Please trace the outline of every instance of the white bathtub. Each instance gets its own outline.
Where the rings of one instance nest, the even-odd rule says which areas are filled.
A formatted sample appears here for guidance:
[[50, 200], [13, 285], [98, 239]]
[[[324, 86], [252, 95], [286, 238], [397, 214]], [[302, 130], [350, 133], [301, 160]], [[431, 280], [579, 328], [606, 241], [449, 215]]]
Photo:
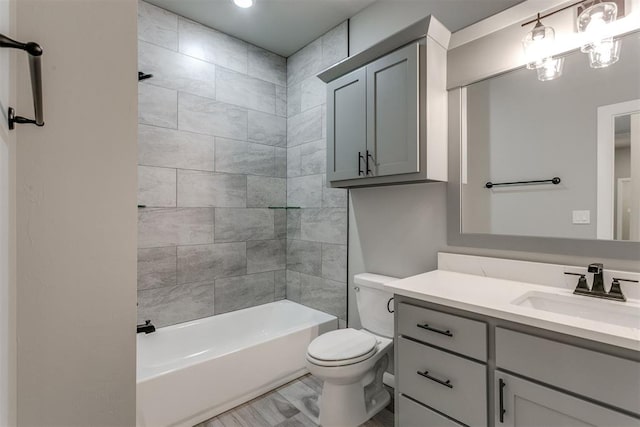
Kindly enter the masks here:
[[137, 338], [137, 421], [138, 427], [192, 426], [271, 390], [306, 373], [305, 356], [308, 343], [320, 334], [337, 328], [337, 317], [285, 300], [159, 329], [150, 335], [139, 334]]

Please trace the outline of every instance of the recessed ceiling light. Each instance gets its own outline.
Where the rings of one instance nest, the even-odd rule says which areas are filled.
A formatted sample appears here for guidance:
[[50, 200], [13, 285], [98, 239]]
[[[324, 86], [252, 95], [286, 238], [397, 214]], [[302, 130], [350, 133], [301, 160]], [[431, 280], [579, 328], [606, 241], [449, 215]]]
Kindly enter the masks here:
[[251, 7], [254, 3], [254, 0], [233, 0], [236, 6], [243, 8], [247, 8]]

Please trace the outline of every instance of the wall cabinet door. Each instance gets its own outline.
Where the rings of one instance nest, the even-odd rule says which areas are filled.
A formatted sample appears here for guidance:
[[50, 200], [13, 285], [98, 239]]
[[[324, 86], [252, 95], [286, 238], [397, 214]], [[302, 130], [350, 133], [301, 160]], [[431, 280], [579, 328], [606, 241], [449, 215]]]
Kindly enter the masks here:
[[331, 82], [327, 86], [328, 95], [327, 106], [327, 180], [332, 181], [358, 178], [366, 176], [366, 68], [360, 68]]
[[623, 426], [627, 427], [640, 426], [640, 420], [592, 403], [546, 387], [500, 372], [496, 372], [495, 381], [495, 426], [500, 427], [532, 427], [536, 426], [555, 427], [577, 427], [598, 426], [602, 427]]
[[370, 167], [374, 176], [383, 176], [419, 172], [419, 45], [414, 43], [381, 58], [366, 66], [367, 74], [367, 147]]

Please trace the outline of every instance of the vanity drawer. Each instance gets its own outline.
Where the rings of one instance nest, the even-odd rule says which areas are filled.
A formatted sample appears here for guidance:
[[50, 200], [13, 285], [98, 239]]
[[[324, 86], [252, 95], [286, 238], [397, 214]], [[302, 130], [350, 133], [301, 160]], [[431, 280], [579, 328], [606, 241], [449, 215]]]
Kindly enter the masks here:
[[398, 410], [398, 425], [402, 427], [422, 427], [426, 426], [441, 427], [461, 427], [462, 425], [449, 419], [426, 407], [413, 401], [400, 394]]
[[398, 341], [398, 380], [399, 392], [408, 396], [467, 425], [477, 427], [487, 425], [487, 406], [486, 365], [476, 362], [400, 337]]
[[496, 362], [497, 368], [510, 371], [611, 405], [637, 414], [640, 413], [640, 362], [633, 361], [602, 353], [498, 327], [496, 331]]
[[469, 357], [483, 361], [487, 361], [487, 327], [485, 323], [456, 316], [400, 302], [398, 306], [398, 333]]

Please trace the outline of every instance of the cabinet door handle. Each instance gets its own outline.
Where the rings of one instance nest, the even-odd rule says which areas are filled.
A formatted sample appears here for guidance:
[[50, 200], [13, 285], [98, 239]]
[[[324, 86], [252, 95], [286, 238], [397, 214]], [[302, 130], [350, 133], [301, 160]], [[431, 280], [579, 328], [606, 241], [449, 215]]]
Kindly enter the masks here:
[[506, 410], [504, 407], [504, 388], [506, 384], [502, 379], [499, 379], [499, 419], [500, 423], [504, 423], [504, 416], [506, 412]]
[[375, 161], [367, 149], [366, 151], [366, 173], [367, 177], [372, 172], [369, 166], [369, 159], [370, 157], [372, 161], [375, 165]]
[[362, 171], [361, 164], [362, 160], [364, 160], [364, 157], [363, 157], [361, 152], [358, 152], [358, 176], [364, 175], [364, 172]]
[[423, 329], [440, 334], [450, 337], [453, 337], [453, 334], [447, 329], [448, 330], [443, 330], [431, 327], [427, 324], [426, 323], [424, 324], [417, 324], [416, 326]]
[[417, 371], [417, 374], [430, 380], [447, 387], [451, 389], [453, 388], [453, 385], [452, 385], [450, 380], [447, 379], [443, 380], [437, 378], [430, 375], [429, 376], [429, 371], [425, 370], [424, 372]]

